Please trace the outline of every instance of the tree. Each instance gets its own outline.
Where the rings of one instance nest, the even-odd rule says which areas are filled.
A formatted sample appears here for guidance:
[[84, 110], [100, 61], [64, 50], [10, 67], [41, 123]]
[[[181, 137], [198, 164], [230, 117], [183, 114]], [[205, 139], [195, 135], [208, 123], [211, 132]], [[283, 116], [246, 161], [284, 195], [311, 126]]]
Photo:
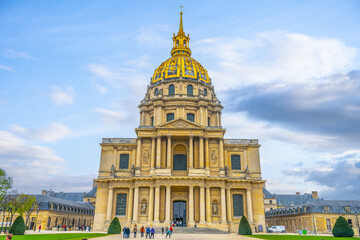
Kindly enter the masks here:
[[336, 221], [336, 222], [332, 231], [334, 237], [352, 237], [354, 236], [354, 232], [353, 230], [347, 221], [344, 217], [340, 216]]
[[7, 176], [6, 173], [6, 171], [0, 168], [0, 211], [4, 212], [3, 213], [3, 218], [0, 230], [0, 234], [2, 230], [5, 217], [6, 211], [8, 205], [8, 201], [7, 194], [8, 190], [12, 188], [12, 184], [13, 182], [12, 178]]
[[25, 225], [28, 226], [29, 220], [31, 215], [34, 211], [38, 209], [39, 204], [40, 203], [36, 202], [36, 198], [34, 197], [35, 198], [35, 202], [33, 202], [33, 203], [29, 209], [25, 211], [26, 220]]
[[240, 235], [252, 235], [252, 230], [248, 222], [248, 221], [244, 215], [241, 219], [239, 226], [238, 233]]
[[112, 221], [108, 229], [108, 234], [120, 234], [121, 232], [121, 226], [119, 221], [117, 217], [115, 217]]
[[34, 196], [25, 194], [21, 194], [18, 198], [17, 200], [19, 203], [20, 207], [19, 207], [17, 212], [21, 215], [30, 210], [36, 202], [36, 197]]
[[23, 215], [21, 215], [17, 217], [14, 222], [9, 231], [9, 233], [13, 234], [14, 235], [24, 235], [26, 229], [24, 220], [22, 216]]

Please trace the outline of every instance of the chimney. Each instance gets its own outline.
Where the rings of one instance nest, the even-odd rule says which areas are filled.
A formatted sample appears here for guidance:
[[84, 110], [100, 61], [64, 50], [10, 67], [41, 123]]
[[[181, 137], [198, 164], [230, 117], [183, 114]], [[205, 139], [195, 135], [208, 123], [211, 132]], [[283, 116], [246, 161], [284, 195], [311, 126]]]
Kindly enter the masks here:
[[318, 194], [318, 192], [316, 191], [312, 191], [312, 198], [315, 199], [319, 199]]
[[300, 192], [296, 192], [296, 195], [300, 195]]
[[47, 195], [47, 191], [46, 190], [42, 190], [42, 195], [45, 195], [43, 196]]

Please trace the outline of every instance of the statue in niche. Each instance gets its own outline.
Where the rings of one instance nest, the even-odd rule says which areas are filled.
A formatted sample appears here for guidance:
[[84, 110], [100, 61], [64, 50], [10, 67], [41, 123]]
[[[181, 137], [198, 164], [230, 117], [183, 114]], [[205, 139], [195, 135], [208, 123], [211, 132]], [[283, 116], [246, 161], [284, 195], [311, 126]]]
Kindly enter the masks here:
[[134, 177], [135, 173], [135, 169], [134, 164], [132, 164], [131, 169], [131, 175], [133, 175]]
[[213, 150], [212, 149], [211, 154], [210, 156], [213, 163], [214, 165], [216, 163], [217, 159], [217, 154], [215, 150]]
[[217, 201], [214, 201], [212, 204], [212, 215], [216, 215], [214, 216], [218, 215], [218, 205]]
[[225, 166], [225, 176], [229, 176], [229, 167], [227, 166]]
[[147, 212], [147, 202], [145, 201], [144, 200], [141, 204], [140, 210], [140, 214], [145, 215]]
[[144, 164], [149, 164], [150, 152], [150, 150], [148, 149], [144, 149], [144, 153], [143, 158]]
[[114, 177], [115, 176], [115, 172], [116, 170], [114, 165], [112, 165], [111, 168], [111, 176]]
[[250, 176], [250, 172], [248, 168], [248, 166], [246, 166], [245, 173], [245, 178], [248, 178]]

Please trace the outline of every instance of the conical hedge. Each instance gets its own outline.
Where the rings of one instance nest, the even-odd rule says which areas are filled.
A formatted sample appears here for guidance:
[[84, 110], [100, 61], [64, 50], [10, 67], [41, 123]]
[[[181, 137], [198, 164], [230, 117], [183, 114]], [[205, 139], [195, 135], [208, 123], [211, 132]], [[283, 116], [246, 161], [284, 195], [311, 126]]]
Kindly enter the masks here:
[[121, 232], [121, 226], [119, 221], [117, 217], [115, 217], [112, 221], [108, 229], [108, 234], [120, 234]]
[[252, 235], [252, 231], [247, 219], [246, 218], [244, 215], [241, 219], [238, 231], [239, 236], [240, 235]]
[[21, 215], [17, 217], [13, 223], [9, 231], [9, 233], [13, 234], [14, 235], [24, 235], [26, 227], [25, 224], [23, 217]]
[[347, 221], [344, 217], [340, 216], [337, 220], [332, 231], [334, 237], [352, 237], [354, 236], [354, 232], [353, 230]]

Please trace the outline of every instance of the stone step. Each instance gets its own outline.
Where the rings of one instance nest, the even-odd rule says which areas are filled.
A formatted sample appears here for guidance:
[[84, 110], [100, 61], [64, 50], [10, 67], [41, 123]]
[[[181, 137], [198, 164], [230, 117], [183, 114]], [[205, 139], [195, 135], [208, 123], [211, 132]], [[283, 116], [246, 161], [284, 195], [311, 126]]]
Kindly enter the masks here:
[[[203, 227], [173, 227], [173, 231], [175, 235], [176, 233], [187, 234], [195, 234], [193, 233], [200, 234], [229, 234], [229, 232], [223, 231], [218, 229]], [[156, 233], [161, 233], [161, 227], [154, 227]]]

